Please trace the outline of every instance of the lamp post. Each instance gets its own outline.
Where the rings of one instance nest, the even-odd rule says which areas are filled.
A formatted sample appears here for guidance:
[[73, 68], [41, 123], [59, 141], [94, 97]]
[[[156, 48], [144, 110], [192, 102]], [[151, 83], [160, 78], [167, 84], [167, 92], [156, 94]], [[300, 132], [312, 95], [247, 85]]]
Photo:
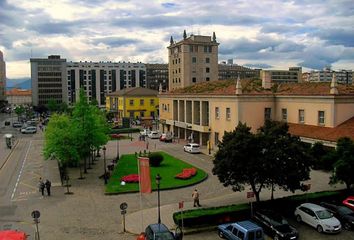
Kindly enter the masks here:
[[157, 188], [158, 196], [158, 224], [161, 224], [160, 209], [160, 182], [162, 178], [161, 177], [159, 174], [157, 174], [155, 179], [156, 179]]
[[107, 184], [107, 179], [106, 164], [106, 148], [104, 145], [102, 149], [103, 150], [104, 158], [104, 183]]

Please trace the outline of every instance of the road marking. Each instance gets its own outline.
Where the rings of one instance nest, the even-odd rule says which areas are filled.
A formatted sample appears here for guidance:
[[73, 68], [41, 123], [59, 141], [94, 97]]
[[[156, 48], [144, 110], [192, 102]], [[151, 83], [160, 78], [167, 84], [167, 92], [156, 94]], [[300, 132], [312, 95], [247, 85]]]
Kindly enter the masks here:
[[21, 169], [16, 182], [13, 192], [11, 196], [11, 200], [13, 200], [14, 196], [15, 193], [19, 182], [21, 176], [25, 165], [25, 163], [27, 159], [28, 154], [32, 143], [32, 140], [31, 140], [27, 150], [26, 153], [25, 158], [22, 165]]
[[37, 189], [37, 187], [35, 187], [32, 185], [26, 183], [22, 181], [19, 183], [33, 189]]

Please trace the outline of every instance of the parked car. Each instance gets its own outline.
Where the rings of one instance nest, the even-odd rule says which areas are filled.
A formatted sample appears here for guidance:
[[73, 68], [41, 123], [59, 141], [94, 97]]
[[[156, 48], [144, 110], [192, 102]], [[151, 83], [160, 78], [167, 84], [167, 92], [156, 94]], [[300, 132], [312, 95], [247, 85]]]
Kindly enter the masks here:
[[30, 120], [26, 122], [26, 125], [31, 126], [36, 126], [37, 124], [37, 122], [35, 121]]
[[149, 240], [182, 240], [183, 236], [183, 235], [180, 231], [179, 233], [176, 229], [176, 233], [172, 233], [165, 225], [161, 223], [162, 224], [151, 224], [146, 228], [144, 233], [140, 234], [137, 239], [140, 240], [140, 239]]
[[148, 129], [142, 129], [144, 130], [140, 131], [140, 134], [143, 136], [148, 136], [148, 135], [151, 131]]
[[323, 207], [312, 203], [304, 203], [302, 204], [296, 208], [295, 212], [296, 220], [299, 222], [304, 222], [317, 229], [318, 232], [337, 233], [341, 231], [341, 224], [338, 219], [333, 216], [333, 214]]
[[167, 142], [172, 142], [173, 139], [171, 133], [167, 132], [169, 133], [165, 133], [161, 134], [160, 138], [159, 139], [160, 141]]
[[154, 139], [159, 139], [160, 135], [161, 134], [157, 131], [151, 131], [148, 135], [149, 138]]
[[26, 134], [35, 133], [37, 132], [37, 128], [33, 126], [29, 126], [21, 129], [21, 133]]
[[324, 207], [330, 211], [335, 217], [339, 219], [344, 229], [348, 230], [350, 229], [354, 229], [354, 211], [349, 208], [345, 206], [337, 205], [329, 203], [323, 202], [321, 202], [320, 205]]
[[199, 144], [193, 143], [188, 143], [190, 144], [186, 144], [184, 147], [184, 151], [191, 153], [200, 153], [200, 148]]
[[22, 123], [18, 122], [13, 122], [12, 126], [15, 128], [21, 128], [22, 127]]
[[218, 234], [220, 238], [225, 238], [229, 240], [263, 240], [264, 236], [263, 229], [259, 226], [251, 221], [242, 221], [240, 222], [231, 223], [223, 224], [218, 226]]
[[273, 211], [267, 210], [263, 210], [261, 211], [256, 211], [254, 214], [254, 219], [263, 229], [266, 234], [271, 237], [275, 240], [293, 240], [298, 239], [298, 232], [293, 226], [289, 225], [287, 221], [279, 214]]
[[349, 208], [353, 210], [354, 210], [354, 196], [349, 196], [349, 197], [344, 200], [343, 199], [343, 204]]

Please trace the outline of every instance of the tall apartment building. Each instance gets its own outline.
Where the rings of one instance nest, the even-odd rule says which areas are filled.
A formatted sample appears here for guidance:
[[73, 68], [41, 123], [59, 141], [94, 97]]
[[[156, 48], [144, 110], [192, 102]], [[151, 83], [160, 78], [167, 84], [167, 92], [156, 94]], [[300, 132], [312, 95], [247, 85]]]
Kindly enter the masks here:
[[274, 83], [300, 83], [302, 80], [302, 68], [300, 67], [289, 67], [289, 70], [262, 70], [261, 69], [260, 74], [262, 81], [262, 87], [266, 88], [270, 88]]
[[332, 70], [328, 67], [327, 67], [320, 71], [311, 71], [309, 74], [308, 80], [311, 82], [331, 82], [333, 75], [333, 73], [335, 73], [338, 83], [345, 84], [352, 84], [353, 82], [353, 71], [351, 70], [344, 70], [334, 71]]
[[186, 87], [194, 84], [218, 79], [218, 47], [219, 43], [216, 42], [216, 37], [214, 32], [213, 37], [208, 36], [194, 35], [187, 37], [185, 30], [184, 32], [182, 41], [174, 42], [171, 35], [170, 46], [168, 46], [169, 66], [169, 90]]
[[57, 103], [68, 103], [67, 85], [66, 76], [66, 59], [62, 59], [59, 55], [52, 55], [47, 58], [30, 58], [31, 68], [32, 92], [32, 102], [34, 106], [43, 105], [47, 105], [49, 100], [53, 100]]
[[157, 90], [159, 90], [160, 83], [161, 85], [163, 90], [168, 90], [169, 76], [168, 68], [168, 64], [145, 64], [146, 70], [146, 76], [147, 88]]
[[68, 91], [68, 98], [70, 103], [75, 103], [79, 96], [80, 87], [84, 89], [88, 97], [89, 101], [96, 99], [99, 106], [104, 107], [106, 99], [106, 94], [120, 90], [124, 88], [139, 87], [146, 87], [146, 69], [144, 63], [116, 62], [69, 62], [66, 64]]
[[3, 54], [0, 50], [0, 101], [2, 101], [6, 99], [5, 93], [6, 85], [6, 65], [3, 56]]
[[238, 76], [242, 79], [246, 79], [259, 78], [260, 76], [260, 70], [244, 67], [236, 64], [232, 64], [229, 58], [227, 65], [226, 63], [224, 63], [218, 64], [218, 79], [221, 80], [227, 80], [232, 79], [237, 80]]

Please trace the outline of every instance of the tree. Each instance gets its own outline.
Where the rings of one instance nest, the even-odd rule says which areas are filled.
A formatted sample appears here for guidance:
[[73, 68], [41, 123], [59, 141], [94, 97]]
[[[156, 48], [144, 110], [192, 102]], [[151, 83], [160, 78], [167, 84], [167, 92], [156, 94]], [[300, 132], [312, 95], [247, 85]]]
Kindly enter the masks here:
[[301, 181], [305, 180], [309, 178], [310, 164], [309, 157], [299, 139], [299, 138], [291, 136], [288, 132], [288, 124], [270, 121], [266, 121], [263, 127], [260, 128], [257, 134], [250, 133], [250, 128], [240, 122], [235, 130], [229, 133], [226, 132], [215, 156], [213, 172], [225, 186], [232, 186], [233, 191], [243, 191], [246, 184], [250, 185], [258, 202], [261, 190], [265, 187], [271, 188], [272, 194], [272, 198], [275, 185], [287, 191], [294, 191], [301, 188]]
[[58, 105], [56, 101], [52, 99], [51, 98], [48, 102], [47, 107], [50, 112], [54, 112], [58, 110]]
[[291, 191], [293, 192], [297, 189], [301, 189], [301, 181], [309, 179], [309, 175], [311, 162], [311, 158], [298, 137], [291, 136], [288, 132], [288, 125], [284, 122], [279, 122], [267, 120], [263, 126], [259, 130], [257, 135], [260, 140], [260, 144], [262, 145], [262, 160], [265, 164], [264, 173], [267, 177], [266, 186], [271, 189], [271, 199], [273, 199], [273, 193], [276, 185], [286, 191]]
[[63, 114], [59, 115], [57, 114], [53, 114], [49, 122], [45, 132], [45, 138], [44, 151], [43, 149], [45, 159], [49, 159], [53, 156], [57, 159], [60, 165], [65, 169], [71, 163], [77, 163], [79, 160], [79, 155], [78, 150], [76, 146], [76, 138], [74, 134], [69, 116]]
[[257, 202], [260, 200], [259, 195], [262, 188], [263, 188], [266, 181], [266, 176], [264, 176], [263, 165], [262, 161], [260, 161], [260, 156], [261, 148], [255, 135], [250, 132], [250, 128], [245, 124], [239, 123], [235, 130], [231, 132], [225, 132], [222, 142], [219, 145], [219, 149], [215, 156], [213, 174], [218, 176], [219, 181], [225, 186], [231, 186], [234, 191], [240, 191], [244, 190], [246, 184], [250, 184], [252, 189], [255, 194]]
[[17, 114], [18, 120], [19, 122], [20, 117], [24, 112], [25, 114], [25, 108], [21, 105], [22, 106], [17, 106], [15, 109], [15, 113]]
[[330, 179], [330, 183], [332, 184], [339, 183], [337, 182], [345, 183], [347, 189], [349, 190], [352, 184], [354, 184], [354, 141], [347, 137], [342, 138], [338, 139], [336, 149], [334, 153], [335, 157], [337, 160], [334, 164], [334, 169], [333, 167], [332, 175]]

